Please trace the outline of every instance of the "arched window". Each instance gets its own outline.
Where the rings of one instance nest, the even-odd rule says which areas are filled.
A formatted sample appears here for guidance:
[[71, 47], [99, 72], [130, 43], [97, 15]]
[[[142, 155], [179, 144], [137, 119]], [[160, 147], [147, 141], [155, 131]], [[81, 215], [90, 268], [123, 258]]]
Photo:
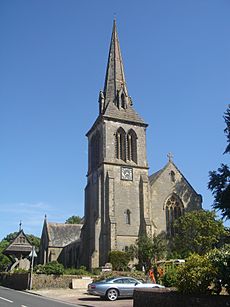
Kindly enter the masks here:
[[177, 181], [175, 179], [175, 172], [171, 170], [170, 173], [171, 181], [173, 182]]
[[127, 135], [127, 159], [136, 163], [137, 163], [137, 136], [133, 129], [130, 129]]
[[120, 127], [117, 131], [116, 136], [116, 158], [121, 160], [126, 161], [126, 134], [124, 130]]
[[125, 223], [126, 224], [130, 225], [131, 223], [131, 211], [128, 209], [124, 211]]
[[173, 226], [173, 224], [175, 220], [184, 214], [184, 207], [182, 202], [178, 196], [174, 194], [170, 196], [166, 202], [166, 207], [165, 205], [166, 213], [166, 227], [167, 235], [172, 236], [175, 234], [174, 224]]

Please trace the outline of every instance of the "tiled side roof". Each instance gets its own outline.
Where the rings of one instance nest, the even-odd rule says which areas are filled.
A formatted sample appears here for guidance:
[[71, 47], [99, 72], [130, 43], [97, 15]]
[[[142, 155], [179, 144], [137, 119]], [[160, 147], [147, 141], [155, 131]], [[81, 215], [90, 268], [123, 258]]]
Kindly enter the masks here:
[[69, 244], [74, 241], [78, 240], [80, 237], [81, 229], [83, 225], [81, 224], [72, 224], [52, 223], [47, 223], [47, 228], [49, 240], [49, 246], [63, 247]]

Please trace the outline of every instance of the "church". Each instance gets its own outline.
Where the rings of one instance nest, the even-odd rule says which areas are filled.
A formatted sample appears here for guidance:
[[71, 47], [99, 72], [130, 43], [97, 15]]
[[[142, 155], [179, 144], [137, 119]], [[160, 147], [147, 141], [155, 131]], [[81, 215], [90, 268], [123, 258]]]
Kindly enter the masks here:
[[125, 251], [130, 245], [135, 243], [139, 236], [145, 234], [152, 236], [165, 232], [169, 237], [174, 235], [173, 223], [175, 219], [183, 215], [187, 211], [202, 209], [202, 197], [193, 188], [174, 163], [171, 154], [168, 155], [168, 162], [162, 169], [155, 173], [150, 175], [146, 151], [146, 130], [148, 125], [135, 110], [133, 101], [129, 95], [125, 77], [124, 68], [115, 20], [114, 20], [103, 92], [99, 91], [99, 114], [86, 135], [88, 139], [88, 159], [87, 182], [85, 190], [84, 224], [80, 231], [79, 238], [77, 261], [78, 265], [84, 265], [89, 269], [101, 267], [108, 261], [108, 255], [110, 251], [115, 250]]

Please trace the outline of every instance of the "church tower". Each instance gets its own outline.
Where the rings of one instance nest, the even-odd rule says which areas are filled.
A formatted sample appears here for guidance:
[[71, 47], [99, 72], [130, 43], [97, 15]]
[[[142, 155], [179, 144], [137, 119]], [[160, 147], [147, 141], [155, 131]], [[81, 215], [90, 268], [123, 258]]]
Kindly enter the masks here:
[[134, 244], [141, 232], [151, 233], [149, 197], [148, 165], [146, 155], [146, 131], [147, 125], [134, 109], [132, 101], [129, 95], [124, 73], [124, 69], [115, 21], [114, 20], [105, 80], [104, 89], [99, 94], [99, 114], [93, 125], [87, 133], [88, 141], [88, 161], [87, 184], [85, 190], [85, 222], [82, 231], [81, 263], [90, 268], [95, 268], [104, 265], [108, 260], [108, 253], [113, 250], [125, 250], [129, 245]]

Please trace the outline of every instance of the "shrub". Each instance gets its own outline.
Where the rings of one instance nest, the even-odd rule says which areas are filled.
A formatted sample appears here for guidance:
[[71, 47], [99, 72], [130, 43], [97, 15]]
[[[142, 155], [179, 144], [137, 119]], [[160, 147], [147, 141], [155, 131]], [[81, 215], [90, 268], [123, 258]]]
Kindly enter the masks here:
[[82, 276], [82, 275], [86, 276], [87, 274], [87, 276], [91, 275], [90, 272], [89, 273], [86, 269], [86, 267], [82, 266], [81, 267], [77, 269], [78, 268], [68, 268], [64, 270], [64, 274], [67, 275], [77, 275]]
[[177, 267], [175, 267], [168, 269], [168, 270], [160, 279], [160, 280], [164, 286], [168, 287], [172, 287], [176, 285], [177, 279]]
[[112, 264], [113, 270], [122, 271], [126, 270], [128, 266], [129, 261], [129, 257], [128, 253], [120, 251], [111, 251], [109, 254], [109, 262]]
[[180, 292], [187, 294], [195, 294], [206, 293], [211, 283], [217, 276], [217, 271], [206, 256], [199, 256], [198, 254], [194, 254], [187, 258], [186, 263], [178, 268], [177, 273], [177, 277], [176, 286]]
[[222, 285], [225, 287], [229, 294], [230, 294], [230, 245], [226, 245], [220, 249], [214, 249], [207, 254], [207, 257], [214, 267], [216, 268], [217, 272], [217, 277], [216, 281], [222, 280], [221, 281]]
[[35, 272], [38, 274], [43, 274], [52, 275], [50, 274], [59, 275], [63, 275], [64, 271], [64, 266], [56, 261], [53, 261], [44, 265], [39, 265], [35, 266], [34, 271]]

